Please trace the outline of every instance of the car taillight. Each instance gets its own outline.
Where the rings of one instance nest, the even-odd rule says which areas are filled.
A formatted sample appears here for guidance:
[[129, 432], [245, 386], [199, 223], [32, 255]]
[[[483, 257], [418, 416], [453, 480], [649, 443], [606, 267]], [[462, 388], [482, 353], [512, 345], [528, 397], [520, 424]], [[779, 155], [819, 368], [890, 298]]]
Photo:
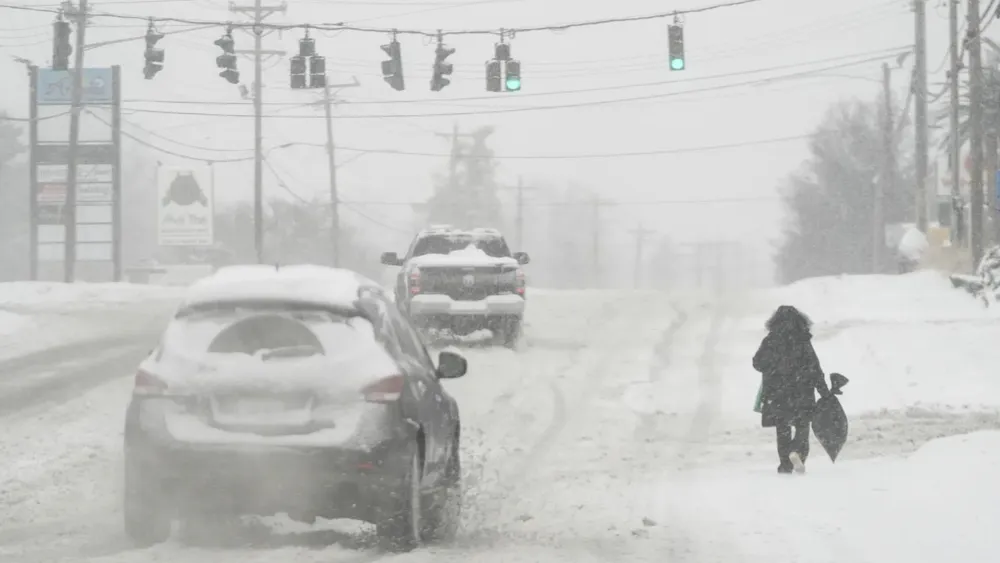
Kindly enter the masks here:
[[409, 273], [410, 281], [410, 294], [419, 294], [421, 290], [420, 285], [420, 272], [419, 268], [415, 268]]
[[523, 270], [517, 269], [515, 274], [516, 282], [516, 287], [515, 291], [519, 294], [525, 294], [525, 276]]
[[393, 375], [395, 376], [386, 377], [364, 387], [362, 391], [365, 400], [369, 402], [380, 403], [391, 403], [399, 400], [403, 391], [405, 383], [405, 378], [401, 375]]
[[143, 395], [161, 395], [165, 393], [167, 389], [167, 384], [154, 375], [141, 369], [136, 372], [134, 380], [134, 394]]

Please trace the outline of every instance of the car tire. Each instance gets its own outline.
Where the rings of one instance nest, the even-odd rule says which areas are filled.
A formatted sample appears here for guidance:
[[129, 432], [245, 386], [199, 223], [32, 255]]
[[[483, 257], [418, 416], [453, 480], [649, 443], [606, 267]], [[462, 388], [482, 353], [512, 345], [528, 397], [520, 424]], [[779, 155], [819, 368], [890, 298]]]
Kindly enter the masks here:
[[158, 481], [149, 474], [144, 472], [137, 461], [126, 451], [125, 458], [123, 512], [125, 533], [132, 542], [139, 546], [146, 547], [165, 542], [170, 538], [173, 519]]
[[515, 348], [522, 334], [521, 317], [509, 317], [502, 322], [501, 335], [502, 342], [505, 347], [511, 349]]
[[376, 533], [381, 543], [389, 550], [397, 552], [406, 552], [414, 549], [420, 544], [424, 534], [423, 507], [423, 493], [421, 485], [422, 473], [421, 462], [419, 453], [415, 447], [402, 484], [397, 497], [392, 500], [393, 507], [385, 518], [376, 523]]
[[425, 533], [424, 540], [428, 542], [449, 542], [454, 540], [457, 535], [461, 520], [463, 496], [462, 492], [461, 469], [458, 440], [456, 440], [445, 470], [444, 481], [434, 496], [433, 502], [428, 505], [425, 514]]

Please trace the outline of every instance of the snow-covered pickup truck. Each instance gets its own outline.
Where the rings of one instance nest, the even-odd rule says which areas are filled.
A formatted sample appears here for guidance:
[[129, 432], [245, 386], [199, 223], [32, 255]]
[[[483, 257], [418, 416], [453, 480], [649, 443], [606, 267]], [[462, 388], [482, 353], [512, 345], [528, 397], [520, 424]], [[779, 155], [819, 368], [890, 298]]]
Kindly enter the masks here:
[[419, 233], [402, 259], [394, 252], [386, 252], [380, 257], [383, 264], [402, 267], [397, 278], [395, 293], [397, 306], [421, 329], [449, 330], [454, 335], [463, 336], [482, 329], [488, 329], [508, 347], [512, 347], [520, 337], [526, 297], [524, 273], [520, 266], [530, 263], [528, 255], [523, 252], [511, 253], [502, 233], [493, 229], [460, 230], [447, 226], [434, 226]]

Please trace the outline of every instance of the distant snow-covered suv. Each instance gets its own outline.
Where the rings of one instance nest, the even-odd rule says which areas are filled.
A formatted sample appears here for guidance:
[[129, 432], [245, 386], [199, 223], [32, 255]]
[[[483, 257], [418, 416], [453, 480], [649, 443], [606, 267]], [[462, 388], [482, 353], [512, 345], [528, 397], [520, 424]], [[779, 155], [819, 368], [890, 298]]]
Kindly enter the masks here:
[[418, 233], [403, 259], [393, 252], [384, 253], [381, 258], [383, 264], [402, 267], [398, 275], [395, 292], [397, 306], [421, 329], [446, 329], [457, 335], [466, 335], [481, 329], [489, 329], [508, 346], [513, 346], [520, 336], [526, 301], [525, 277], [521, 266], [529, 263], [529, 256], [523, 252], [512, 253], [500, 232], [494, 229], [459, 230], [448, 226], [435, 226]]

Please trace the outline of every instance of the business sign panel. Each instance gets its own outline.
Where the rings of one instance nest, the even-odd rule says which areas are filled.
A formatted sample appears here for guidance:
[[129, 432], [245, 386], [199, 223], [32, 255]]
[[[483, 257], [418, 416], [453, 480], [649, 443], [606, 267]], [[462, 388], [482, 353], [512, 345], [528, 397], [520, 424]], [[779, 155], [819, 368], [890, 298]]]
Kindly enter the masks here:
[[212, 245], [214, 241], [213, 222], [213, 207], [207, 180], [209, 175], [206, 167], [164, 167], [159, 168], [158, 185], [158, 237], [160, 246], [205, 246]]
[[[40, 105], [70, 105], [72, 101], [72, 91], [73, 77], [70, 71], [39, 68], [37, 76], [36, 93], [36, 103]], [[88, 104], [112, 104], [114, 92], [113, 85], [113, 74], [111, 68], [88, 68], [83, 70], [83, 83], [82, 102]]]

